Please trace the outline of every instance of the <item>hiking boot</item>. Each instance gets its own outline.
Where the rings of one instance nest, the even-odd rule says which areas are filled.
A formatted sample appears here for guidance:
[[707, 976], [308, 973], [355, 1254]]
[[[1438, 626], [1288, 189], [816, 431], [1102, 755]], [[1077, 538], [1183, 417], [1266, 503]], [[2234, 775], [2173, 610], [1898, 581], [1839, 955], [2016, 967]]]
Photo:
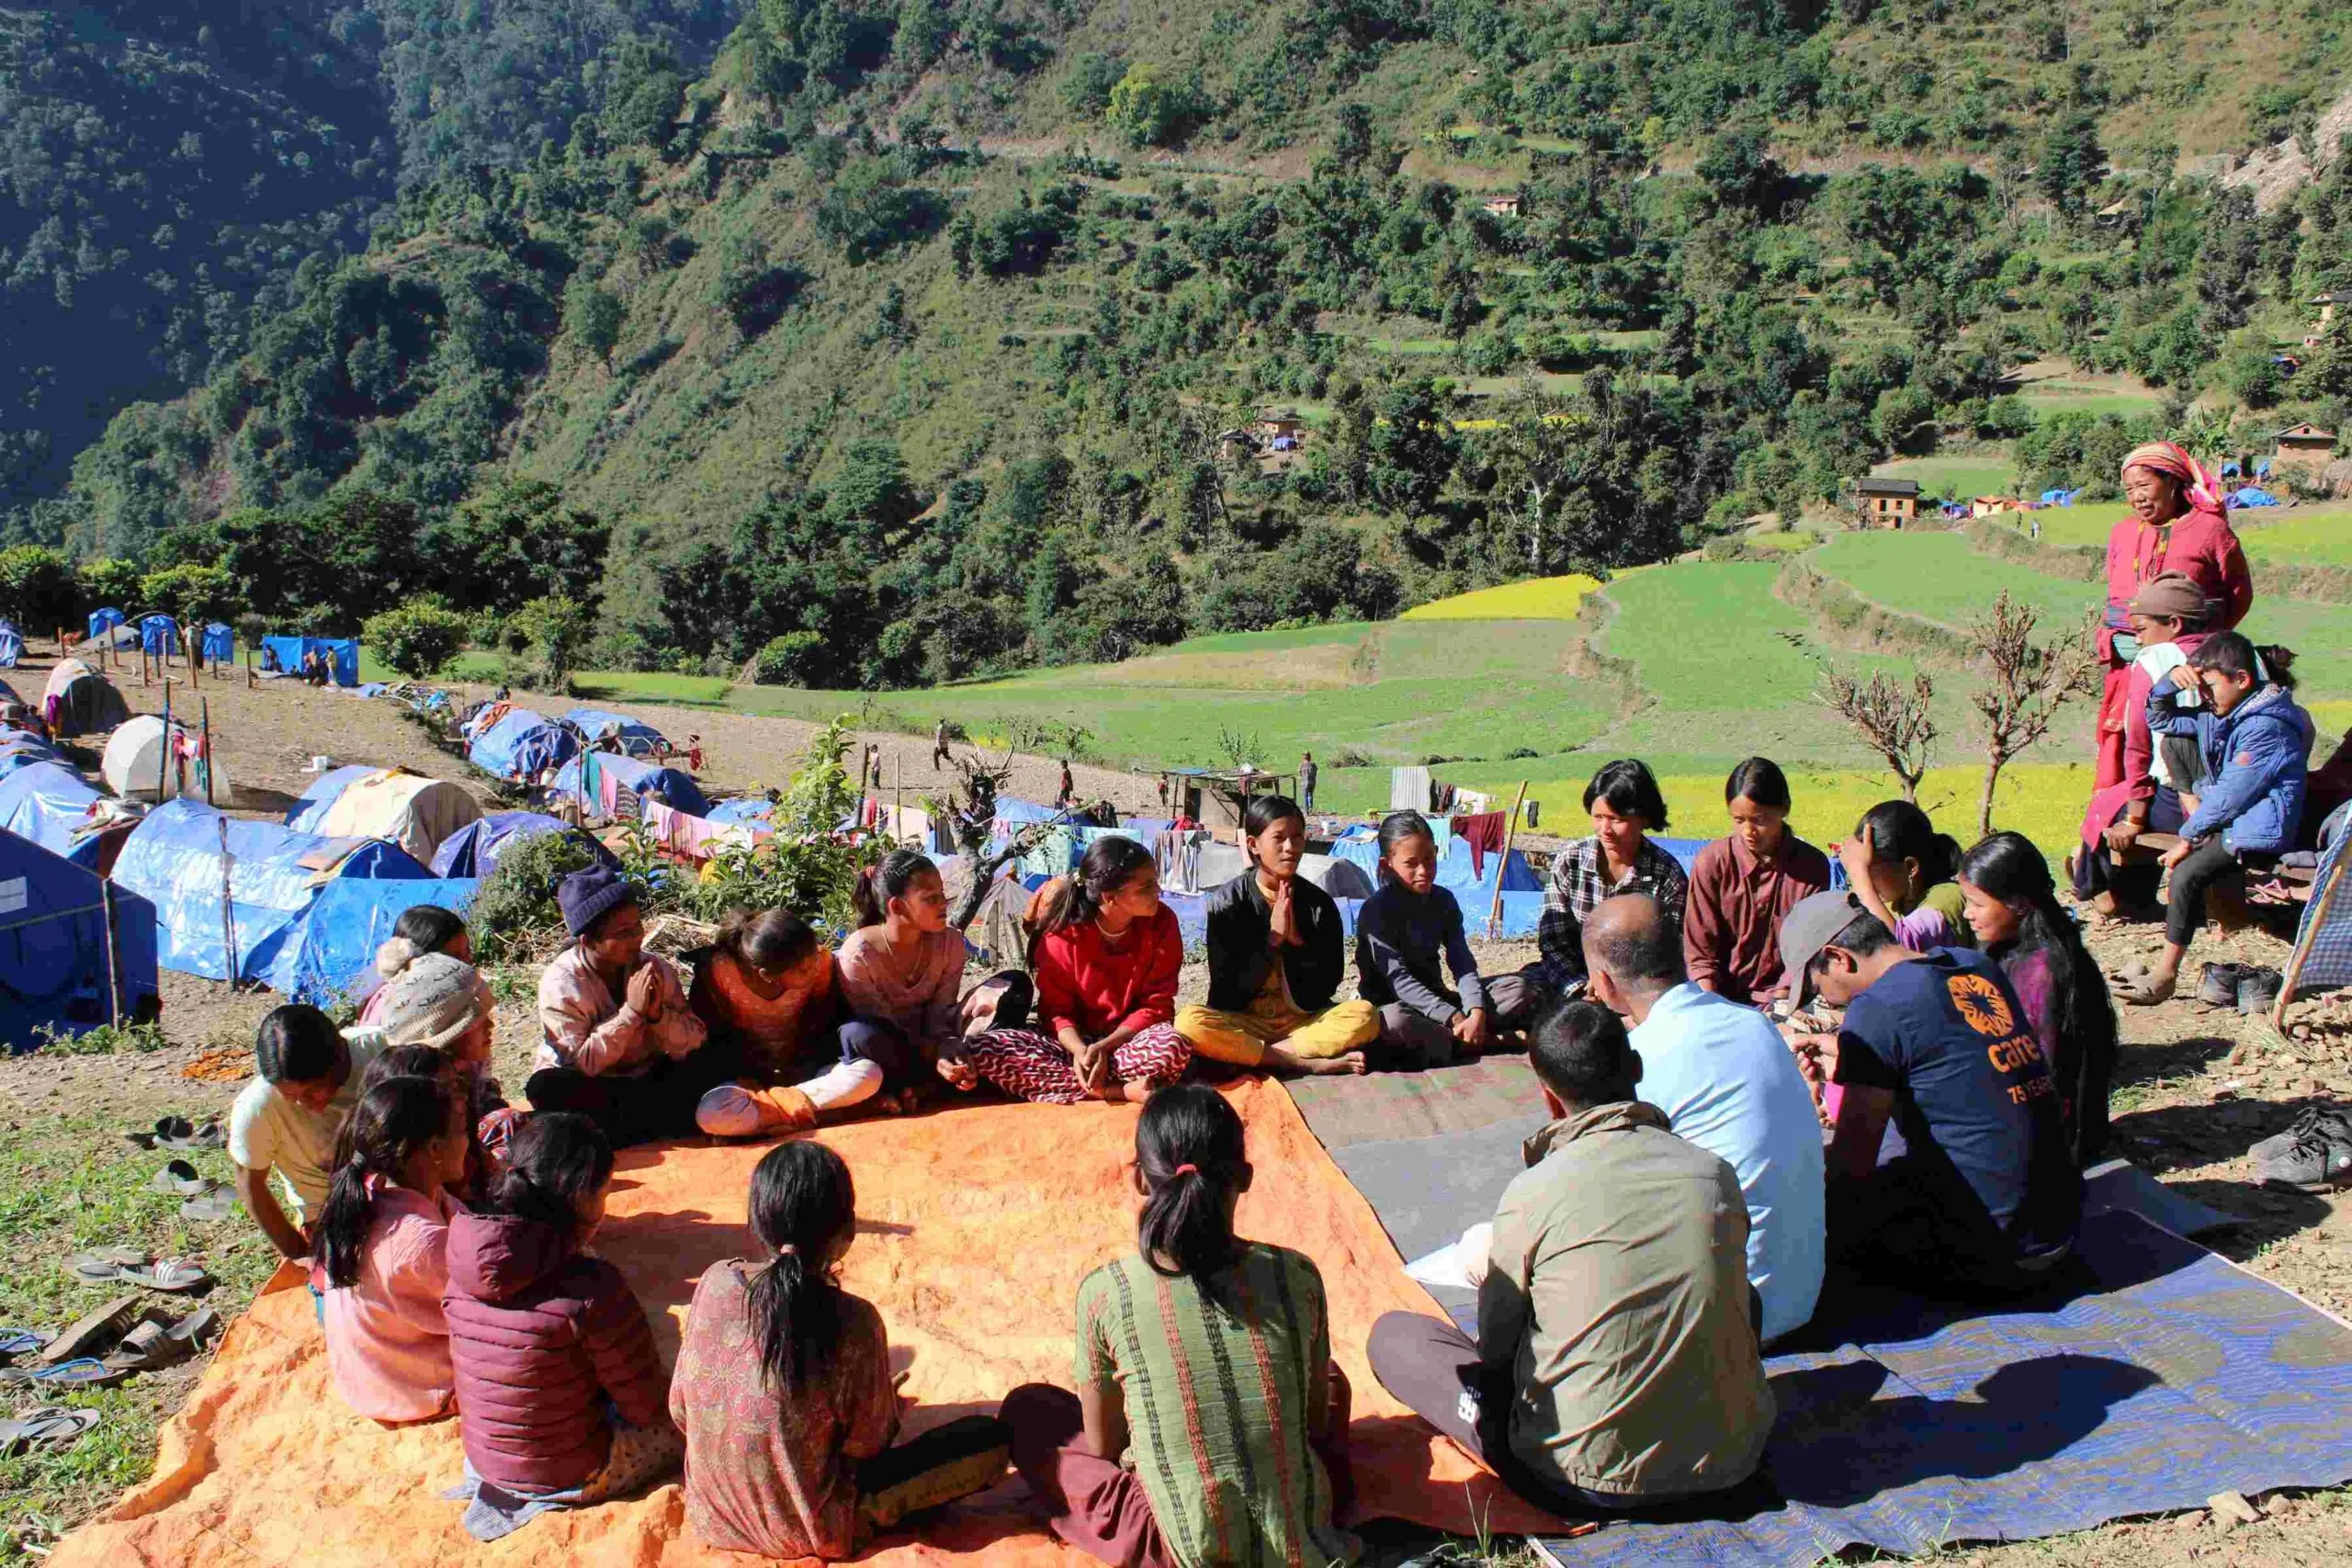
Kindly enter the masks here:
[[2297, 1114], [2288, 1130], [2256, 1143], [2248, 1152], [2257, 1162], [2285, 1150], [2300, 1140], [2314, 1136], [2321, 1136], [2335, 1144], [2352, 1147], [2352, 1114], [2332, 1104], [2308, 1105]]
[[2237, 1010], [2242, 1015], [2254, 1016], [2267, 1014], [2276, 1004], [2283, 987], [2283, 976], [2278, 971], [2261, 966], [2249, 966], [2239, 980], [2235, 1000]]
[[2247, 970], [2247, 965], [2226, 962], [2208, 962], [2202, 967], [2196, 996], [2199, 1003], [2214, 1009], [2234, 1009], [2239, 1007], [2241, 983]]
[[2352, 1182], [2352, 1140], [2341, 1135], [2347, 1130], [2339, 1112], [2331, 1123], [2316, 1117], [2308, 1128], [2292, 1129], [2285, 1146], [2273, 1146], [2257, 1155], [2255, 1164], [2256, 1179], [2264, 1185], [2306, 1191], [2324, 1191]]

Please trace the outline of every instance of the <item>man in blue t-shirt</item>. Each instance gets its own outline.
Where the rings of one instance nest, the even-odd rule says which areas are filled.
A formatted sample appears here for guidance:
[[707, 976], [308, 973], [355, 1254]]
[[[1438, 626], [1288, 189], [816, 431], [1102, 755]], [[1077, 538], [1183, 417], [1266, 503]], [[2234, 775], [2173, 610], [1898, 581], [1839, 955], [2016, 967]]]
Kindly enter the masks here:
[[2080, 1217], [2083, 1189], [2064, 1137], [2062, 1100], [2020, 1005], [1998, 966], [1974, 952], [1951, 947], [1913, 954], [1847, 893], [1822, 893], [1802, 900], [1782, 922], [1781, 949], [1799, 1002], [1815, 993], [1846, 1012], [1834, 1042], [1814, 1047], [1821, 1071], [1842, 1093], [1828, 1154], [1827, 1247], [1831, 1259], [1933, 1294], [2008, 1295], [2035, 1288], [2071, 1251]]

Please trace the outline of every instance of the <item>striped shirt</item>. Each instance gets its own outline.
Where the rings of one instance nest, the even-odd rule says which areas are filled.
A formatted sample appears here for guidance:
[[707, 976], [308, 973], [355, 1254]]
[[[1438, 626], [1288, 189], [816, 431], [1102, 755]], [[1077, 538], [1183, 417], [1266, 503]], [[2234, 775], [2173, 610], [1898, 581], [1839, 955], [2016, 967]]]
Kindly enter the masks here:
[[1327, 1568], [1356, 1560], [1360, 1543], [1333, 1526], [1331, 1484], [1309, 1438], [1309, 1413], [1323, 1408], [1329, 1348], [1325, 1292], [1317, 1266], [1302, 1253], [1249, 1243], [1238, 1265], [1217, 1280], [1215, 1301], [1190, 1279], [1161, 1277], [1137, 1255], [1105, 1264], [1088, 1276], [1079, 1290], [1076, 1373], [1082, 1386], [1120, 1385], [1130, 1433], [1125, 1463], [1142, 1482], [1167, 1547], [1184, 1568]]

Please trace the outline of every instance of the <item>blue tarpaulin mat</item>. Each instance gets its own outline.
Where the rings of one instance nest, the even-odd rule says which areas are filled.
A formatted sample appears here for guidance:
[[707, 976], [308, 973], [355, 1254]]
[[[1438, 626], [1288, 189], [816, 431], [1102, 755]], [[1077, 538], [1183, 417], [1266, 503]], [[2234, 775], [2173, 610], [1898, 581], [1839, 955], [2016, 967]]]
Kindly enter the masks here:
[[0, 831], [0, 1040], [11, 1053], [29, 1051], [40, 1043], [37, 1031], [78, 1034], [121, 1017], [127, 1020], [145, 1010], [158, 992], [155, 910], [147, 900], [124, 888], [108, 889], [101, 877], [14, 833]]
[[[1721, 1568], [1801, 1568], [1859, 1545], [1894, 1554], [1931, 1553], [1955, 1541], [2032, 1539], [2090, 1528], [2117, 1517], [2199, 1507], [2215, 1493], [2337, 1484], [2352, 1475], [2352, 1328], [2150, 1220], [2141, 1207], [2173, 1224], [2199, 1213], [2125, 1167], [2089, 1181], [2082, 1237], [2065, 1286], [2030, 1306], [1991, 1310], [1935, 1303], [1877, 1287], [1849, 1287], [1767, 1364], [1781, 1410], [1761, 1481], [1712, 1517], [1702, 1505], [1671, 1522], [1613, 1522], [1593, 1534], [1539, 1542], [1553, 1563], [1634, 1568], [1702, 1563]], [[1405, 1259], [1421, 1257], [1486, 1218], [1519, 1168], [1518, 1141], [1544, 1119], [1523, 1059], [1494, 1058], [1427, 1074], [1302, 1079], [1285, 1085], [1317, 1136], [1374, 1209]], [[1475, 1300], [1442, 1287], [1430, 1292], [1457, 1321], [1475, 1328]]]
[[364, 1000], [380, 983], [373, 966], [377, 949], [390, 937], [399, 917], [412, 907], [433, 905], [466, 914], [480, 886], [478, 878], [388, 880], [341, 878], [323, 886], [305, 916], [293, 943], [293, 997], [322, 1007]]
[[[299, 943], [293, 941], [322, 886], [339, 878], [424, 880], [428, 872], [405, 852], [383, 840], [323, 840], [275, 824], [232, 818], [196, 802], [177, 798], [152, 811], [126, 840], [111, 874], [116, 883], [153, 903], [158, 922], [158, 960], [165, 967], [214, 979], [231, 979], [229, 948], [234, 942], [236, 976], [290, 993]], [[223, 830], [229, 861], [224, 900]]]

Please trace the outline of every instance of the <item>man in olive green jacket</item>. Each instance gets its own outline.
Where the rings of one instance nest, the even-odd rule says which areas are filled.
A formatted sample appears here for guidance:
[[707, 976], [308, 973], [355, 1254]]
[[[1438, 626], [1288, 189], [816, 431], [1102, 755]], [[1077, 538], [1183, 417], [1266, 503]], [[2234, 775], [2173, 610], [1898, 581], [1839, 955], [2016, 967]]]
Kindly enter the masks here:
[[1747, 1215], [1735, 1170], [1719, 1157], [1670, 1134], [1663, 1112], [1634, 1099], [1641, 1064], [1615, 1014], [1592, 1003], [1558, 1009], [1538, 1027], [1530, 1055], [1555, 1120], [1527, 1143], [1528, 1169], [1510, 1185], [1498, 1208], [1480, 1299], [1477, 1345], [1452, 1325], [1414, 1314], [1388, 1314], [1374, 1325], [1368, 1348], [1374, 1372], [1390, 1393], [1480, 1459], [1527, 1499], [1562, 1515], [1632, 1512], [1743, 1483], [1758, 1467], [1776, 1412], [1758, 1344], [1757, 1306], [1747, 1275]]

